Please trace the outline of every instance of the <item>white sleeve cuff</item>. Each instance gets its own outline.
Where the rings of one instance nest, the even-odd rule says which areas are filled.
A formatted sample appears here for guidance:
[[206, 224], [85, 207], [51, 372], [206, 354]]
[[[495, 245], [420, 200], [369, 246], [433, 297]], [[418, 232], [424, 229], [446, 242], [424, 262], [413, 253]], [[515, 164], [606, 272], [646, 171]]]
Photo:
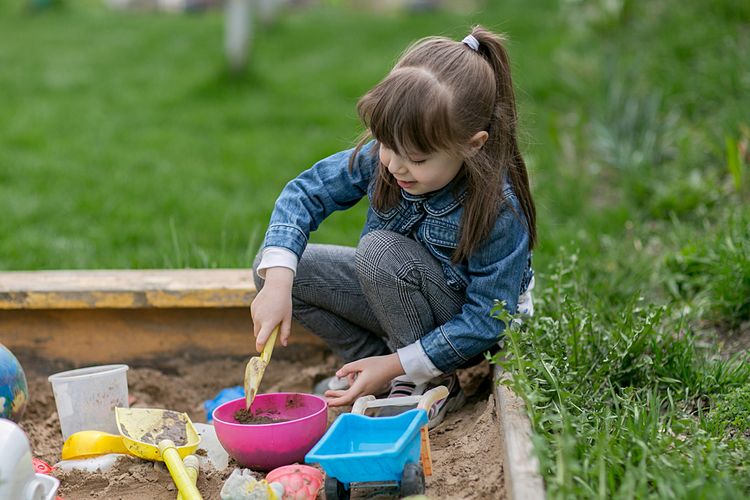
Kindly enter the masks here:
[[296, 254], [287, 248], [270, 246], [263, 249], [261, 261], [257, 269], [257, 273], [261, 279], [265, 279], [265, 270], [272, 267], [285, 267], [291, 269], [296, 274], [296, 270], [298, 262]]
[[526, 290], [519, 298], [517, 306], [517, 313], [521, 315], [530, 317], [534, 316], [534, 308], [532, 292], [534, 288], [535, 284], [535, 277], [532, 278]]
[[407, 376], [417, 385], [424, 383], [442, 374], [435, 366], [426, 354], [422, 346], [420, 340], [397, 350], [398, 356]]

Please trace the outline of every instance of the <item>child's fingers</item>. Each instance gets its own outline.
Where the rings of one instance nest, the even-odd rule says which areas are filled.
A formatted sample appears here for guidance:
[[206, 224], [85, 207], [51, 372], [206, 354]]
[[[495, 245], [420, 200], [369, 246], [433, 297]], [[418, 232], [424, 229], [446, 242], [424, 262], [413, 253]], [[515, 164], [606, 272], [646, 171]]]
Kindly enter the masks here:
[[258, 348], [258, 344], [259, 336], [261, 332], [262, 328], [262, 322], [256, 319], [253, 323], [253, 334], [256, 341], [256, 351]]
[[256, 316], [251, 307], [251, 318], [253, 325], [253, 336], [257, 338], [259, 332], [261, 327], [261, 322]]
[[325, 391], [324, 396], [327, 398], [338, 398], [342, 396], [348, 389], [340, 389], [342, 390], [334, 389], [329, 389]]
[[329, 406], [335, 407], [342, 405], [338, 402], [346, 391], [342, 390], [327, 390], [324, 395]]
[[351, 388], [347, 390], [330, 390], [326, 391], [324, 395], [325, 395], [328, 405], [333, 407], [349, 405], [356, 399], [355, 395], [350, 394], [353, 392]]
[[359, 360], [344, 364], [336, 373], [336, 376], [340, 378], [347, 377], [355, 374], [361, 370]]
[[282, 321], [280, 335], [280, 341], [283, 346], [286, 347], [291, 334], [291, 317], [286, 318]]
[[256, 348], [258, 352], [262, 351], [274, 327], [269, 326], [269, 323], [264, 323], [261, 327], [259, 332], [256, 338]]

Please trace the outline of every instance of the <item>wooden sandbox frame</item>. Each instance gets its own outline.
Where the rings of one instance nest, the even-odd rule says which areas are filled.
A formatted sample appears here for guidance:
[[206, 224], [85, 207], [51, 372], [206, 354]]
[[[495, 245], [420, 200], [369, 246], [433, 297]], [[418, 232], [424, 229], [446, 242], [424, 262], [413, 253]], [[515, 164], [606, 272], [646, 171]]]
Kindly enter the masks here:
[[[155, 363], [185, 353], [195, 357], [238, 356], [238, 347], [252, 342], [252, 324], [249, 307], [256, 294], [252, 271], [248, 269], [213, 269], [209, 270], [128, 270], [0, 272], [0, 342], [36, 368], [49, 373], [72, 367], [125, 362]], [[522, 400], [504, 385], [495, 383], [495, 396], [503, 446], [506, 492], [512, 500], [540, 500], [545, 498], [544, 486], [530, 440], [531, 428]], [[295, 323], [289, 344], [324, 344], [316, 337]], [[496, 383], [509, 376], [495, 365], [493, 373]]]

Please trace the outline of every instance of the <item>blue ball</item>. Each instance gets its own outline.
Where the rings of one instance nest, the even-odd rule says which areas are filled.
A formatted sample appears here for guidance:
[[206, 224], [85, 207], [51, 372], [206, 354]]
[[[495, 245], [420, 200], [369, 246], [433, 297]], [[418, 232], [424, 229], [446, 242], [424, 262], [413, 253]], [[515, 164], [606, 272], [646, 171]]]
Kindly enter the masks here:
[[0, 417], [9, 419], [15, 422], [19, 422], [24, 412], [28, 399], [28, 391], [26, 378], [23, 370], [20, 364], [12, 352], [0, 344]]

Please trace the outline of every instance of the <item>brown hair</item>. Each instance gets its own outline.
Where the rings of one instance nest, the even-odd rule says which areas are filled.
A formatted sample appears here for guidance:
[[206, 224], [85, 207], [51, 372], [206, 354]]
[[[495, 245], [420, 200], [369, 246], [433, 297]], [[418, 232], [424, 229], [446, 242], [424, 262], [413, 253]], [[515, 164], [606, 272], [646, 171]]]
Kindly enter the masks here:
[[[480, 44], [476, 51], [464, 43], [441, 37], [427, 37], [410, 46], [389, 74], [359, 100], [357, 110], [367, 129], [350, 160], [350, 168], [358, 151], [372, 137], [398, 154], [419, 152], [427, 154], [439, 151], [454, 151], [465, 157], [460, 174], [465, 177], [467, 188], [459, 243], [452, 258], [457, 262], [467, 258], [477, 246], [491, 231], [504, 200], [502, 192], [503, 179], [508, 178], [524, 212], [530, 249], [536, 244], [536, 212], [529, 186], [527, 170], [518, 146], [516, 129], [517, 115], [508, 55], [503, 45], [504, 38], [476, 25], [471, 33]], [[372, 202], [378, 210], [388, 210], [400, 201], [400, 189], [395, 180], [381, 163], [375, 182]], [[470, 154], [469, 141], [478, 131], [488, 131], [489, 138], [478, 152]]]

